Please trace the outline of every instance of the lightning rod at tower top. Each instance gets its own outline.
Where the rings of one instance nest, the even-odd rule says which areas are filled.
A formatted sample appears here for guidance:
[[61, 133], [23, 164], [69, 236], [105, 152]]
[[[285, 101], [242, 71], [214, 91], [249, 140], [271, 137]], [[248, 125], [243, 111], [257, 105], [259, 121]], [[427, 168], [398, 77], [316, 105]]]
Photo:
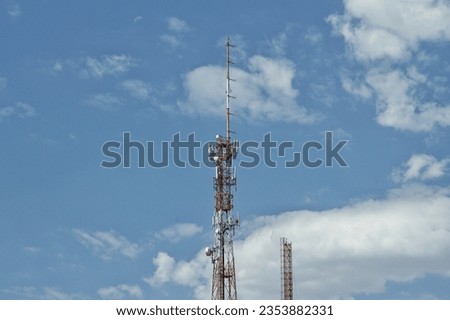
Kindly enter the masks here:
[[213, 180], [213, 187], [215, 192], [214, 199], [214, 211], [212, 219], [212, 223], [214, 231], [214, 243], [212, 247], [207, 247], [205, 251], [206, 255], [211, 257], [211, 261], [213, 266], [211, 291], [211, 299], [216, 300], [237, 300], [236, 276], [234, 255], [233, 248], [233, 237], [236, 229], [239, 225], [239, 219], [233, 216], [233, 187], [236, 187], [236, 169], [232, 167], [232, 162], [237, 156], [239, 145], [237, 140], [232, 141], [230, 137], [232, 132], [230, 129], [230, 99], [234, 98], [231, 94], [230, 64], [234, 63], [230, 60], [230, 48], [233, 47], [229, 37], [227, 37], [226, 46], [226, 128], [225, 138], [220, 135], [216, 135], [215, 143], [209, 145], [208, 149], [209, 155], [209, 159], [215, 163], [216, 174]]

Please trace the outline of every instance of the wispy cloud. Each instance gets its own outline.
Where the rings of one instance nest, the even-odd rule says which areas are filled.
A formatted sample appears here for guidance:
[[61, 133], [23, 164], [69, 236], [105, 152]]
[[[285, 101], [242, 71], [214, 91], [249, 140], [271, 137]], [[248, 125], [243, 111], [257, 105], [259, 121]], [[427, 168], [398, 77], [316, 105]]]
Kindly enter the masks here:
[[167, 20], [168, 25], [168, 29], [173, 32], [178, 33], [182, 32], [186, 32], [190, 30], [190, 28], [187, 23], [187, 22], [183, 20], [176, 17], [169, 17]]
[[[238, 263], [237, 278], [240, 299], [277, 299], [279, 290], [279, 237], [287, 237], [293, 244], [293, 263], [295, 282], [295, 299], [332, 299], [351, 298], [358, 294], [384, 292], [387, 281], [402, 282], [411, 281], [428, 273], [448, 275], [448, 259], [444, 258], [450, 256], [450, 222], [448, 209], [450, 205], [450, 189], [419, 185], [409, 185], [392, 191], [383, 199], [373, 199], [361, 201], [339, 208], [319, 212], [303, 210], [288, 212], [277, 215], [259, 217], [252, 221], [251, 228], [242, 240], [235, 242], [235, 256]], [[178, 261], [165, 252], [160, 252], [153, 261], [156, 269], [152, 276], [146, 279], [149, 284], [156, 287], [169, 283], [192, 288], [194, 298], [209, 299], [209, 287], [211, 272], [211, 262], [202, 251], [189, 261]], [[260, 267], [264, 260], [264, 268]]]
[[429, 180], [441, 177], [445, 175], [450, 162], [449, 158], [438, 160], [434, 157], [430, 155], [424, 154], [415, 154], [410, 157], [410, 159], [399, 168], [394, 169], [392, 173], [392, 179], [396, 182], [404, 182], [418, 180]]
[[143, 100], [147, 100], [150, 96], [153, 90], [152, 85], [141, 80], [135, 79], [129, 79], [131, 80], [126, 80], [121, 83], [121, 87], [126, 91], [132, 96], [138, 99]]
[[169, 17], [167, 20], [168, 32], [161, 35], [160, 38], [162, 41], [174, 48], [178, 47], [182, 45], [182, 40], [183, 34], [191, 30], [187, 22], [183, 20], [176, 17]]
[[108, 92], [109, 93], [102, 93], [93, 95], [88, 98], [84, 101], [85, 104], [93, 107], [107, 111], [115, 110], [115, 109], [123, 103], [121, 99], [113, 94]]
[[372, 91], [369, 86], [365, 83], [364, 79], [360, 80], [361, 79], [355, 80], [353, 79], [348, 76], [348, 74], [345, 74], [341, 75], [341, 83], [344, 90], [353, 95], [364, 99], [368, 99], [372, 97]]
[[12, 3], [7, 7], [7, 11], [8, 15], [12, 18], [17, 18], [21, 16], [22, 14], [22, 10], [20, 4], [16, 3]]
[[115, 75], [123, 73], [129, 71], [131, 68], [136, 66], [136, 61], [132, 58], [128, 56], [124, 55], [103, 55], [99, 58], [86, 57], [84, 60], [84, 67], [81, 71], [81, 74], [89, 77], [93, 77], [100, 78], [106, 75]]
[[[282, 58], [269, 58], [257, 55], [250, 58], [248, 62], [247, 70], [232, 67], [231, 74], [238, 84], [233, 87], [233, 95], [238, 98], [232, 100], [232, 109], [238, 116], [254, 121], [274, 121], [298, 123], [314, 123], [321, 117], [309, 111], [298, 102], [299, 92], [292, 84], [295, 77], [295, 65], [292, 61]], [[184, 86], [187, 98], [178, 102], [180, 110], [188, 114], [207, 116], [222, 116], [224, 95], [223, 79], [225, 72], [224, 67], [211, 65], [199, 67], [191, 71], [184, 76]]]
[[89, 299], [86, 295], [79, 293], [67, 293], [56, 287], [47, 287], [37, 288], [33, 286], [17, 286], [7, 289], [3, 289], [2, 291], [10, 295], [16, 296], [22, 298], [29, 299], [52, 300], [64, 300], [85, 299]]
[[89, 232], [74, 228], [73, 233], [76, 238], [81, 244], [90, 249], [104, 260], [109, 260], [116, 256], [123, 256], [129, 258], [136, 258], [142, 250], [139, 245], [131, 242], [121, 235], [113, 231], [105, 232], [100, 231], [94, 232]]
[[269, 48], [275, 55], [276, 56], [284, 56], [286, 53], [286, 49], [288, 38], [288, 34], [289, 30], [287, 27], [287, 29], [277, 35], [271, 39], [270, 38], [269, 44]]
[[124, 73], [137, 66], [138, 60], [127, 55], [121, 54], [122, 55], [113, 54], [111, 55], [102, 55], [98, 57], [92, 57], [88, 56], [75, 59], [60, 60], [53, 62], [48, 71], [53, 74], [56, 74], [65, 70], [69, 70], [80, 75], [81, 78], [102, 78], [106, 76], [117, 76]]
[[116, 300], [123, 299], [143, 299], [143, 293], [141, 289], [138, 285], [132, 285], [122, 284], [120, 285], [100, 288], [97, 292], [101, 299], [107, 299]]
[[320, 42], [323, 38], [323, 36], [319, 29], [316, 27], [309, 27], [304, 34], [303, 38], [313, 44], [316, 44]]
[[7, 84], [7, 78], [3, 77], [0, 77], [0, 90], [2, 90], [6, 88]]
[[203, 229], [202, 227], [192, 223], [179, 223], [181, 224], [176, 224], [160, 231], [157, 235], [158, 238], [167, 240], [174, 243], [178, 242], [184, 238], [188, 238], [200, 233]]
[[141, 16], [136, 16], [133, 20], [134, 23], [139, 23], [142, 19], [143, 21], [143, 17]]
[[13, 117], [17, 117], [22, 119], [27, 118], [35, 117], [37, 114], [34, 107], [26, 103], [21, 102], [17, 102], [15, 105], [2, 108], [0, 108], [0, 122], [8, 118]]
[[57, 146], [61, 144], [61, 142], [51, 138], [42, 136], [36, 133], [31, 133], [29, 137], [31, 138], [29, 139], [35, 143], [37, 143], [43, 145], [52, 147]]

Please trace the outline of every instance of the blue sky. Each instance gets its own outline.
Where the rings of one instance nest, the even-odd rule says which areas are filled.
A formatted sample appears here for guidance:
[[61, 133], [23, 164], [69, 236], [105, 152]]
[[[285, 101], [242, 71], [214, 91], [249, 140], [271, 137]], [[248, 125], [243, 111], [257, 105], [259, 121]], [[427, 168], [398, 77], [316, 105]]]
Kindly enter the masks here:
[[[102, 169], [102, 145], [108, 141], [121, 141], [124, 131], [137, 141], [170, 141], [177, 132], [184, 141], [191, 132], [204, 143], [225, 132], [225, 39], [228, 34], [236, 46], [232, 51], [233, 94], [237, 97], [232, 103], [234, 137], [241, 141], [261, 141], [268, 131], [277, 142], [292, 141], [298, 152], [308, 140], [324, 143], [325, 131], [332, 131], [335, 140], [349, 140], [340, 153], [349, 166], [284, 168], [283, 159], [272, 153], [278, 167], [238, 168], [238, 188], [235, 195], [235, 213], [240, 215], [242, 223], [235, 242], [238, 297], [244, 299], [278, 299], [280, 295], [279, 270], [279, 237], [286, 237], [293, 242], [295, 299], [360, 299], [450, 299], [450, 224], [449, 147], [450, 105], [449, 73], [450, 7], [448, 1], [362, 1], [233, 1], [223, 2], [197, 1], [39, 1], [1, 0], [0, 5], [0, 142], [2, 153], [0, 160], [0, 299], [209, 299], [212, 266], [202, 250], [212, 244], [211, 216], [213, 212], [212, 168], [178, 168], [171, 162], [167, 168], [138, 168], [135, 152], [130, 168]], [[324, 157], [319, 150], [313, 156]]]

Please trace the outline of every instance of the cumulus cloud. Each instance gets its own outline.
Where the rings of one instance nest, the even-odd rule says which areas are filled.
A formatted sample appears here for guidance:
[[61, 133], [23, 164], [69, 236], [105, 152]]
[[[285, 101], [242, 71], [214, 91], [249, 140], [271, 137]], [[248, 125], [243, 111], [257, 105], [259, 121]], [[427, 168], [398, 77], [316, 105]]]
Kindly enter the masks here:
[[182, 239], [191, 237], [201, 232], [203, 229], [202, 227], [192, 223], [180, 223], [166, 228], [160, 231], [157, 235], [158, 238], [168, 240], [172, 242], [178, 242]]
[[26, 118], [35, 117], [37, 114], [34, 107], [26, 103], [21, 102], [17, 102], [15, 105], [2, 108], [0, 108], [0, 122], [5, 119], [16, 116], [22, 119]]
[[367, 73], [366, 82], [374, 89], [377, 94], [377, 120], [379, 124], [400, 129], [414, 131], [418, 132], [423, 131], [430, 131], [436, 126], [450, 126], [450, 105], [446, 106], [441, 106], [433, 102], [422, 103], [414, 94], [415, 90], [420, 84], [425, 82], [426, 77], [416, 72], [403, 72], [399, 70], [388, 70], [372, 69]]
[[[312, 123], [318, 120], [319, 116], [310, 112], [297, 102], [299, 95], [298, 90], [294, 88], [293, 83], [295, 76], [295, 66], [292, 61], [281, 58], [273, 59], [257, 55], [249, 58], [248, 71], [233, 67], [231, 71], [232, 76], [238, 83], [233, 90], [232, 95], [237, 97], [232, 102], [232, 111], [240, 116], [249, 120], [260, 121], [266, 120], [299, 123]], [[223, 103], [224, 99], [224, 82], [225, 68], [218, 66], [210, 65], [200, 67], [191, 71], [184, 76], [184, 86], [187, 96], [185, 100], [178, 102], [180, 109], [187, 114], [217, 116], [221, 116], [224, 111]]]
[[159, 252], [153, 260], [153, 264], [156, 266], [156, 270], [151, 277], [143, 279], [150, 285], [156, 287], [160, 286], [165, 283], [169, 282], [172, 278], [173, 273], [175, 265], [175, 259], [164, 252]]
[[[450, 277], [450, 214], [447, 210], [450, 206], [450, 188], [439, 188], [421, 185], [405, 185], [399, 189], [391, 190], [385, 198], [360, 201], [344, 207], [317, 212], [304, 210], [283, 213], [276, 215], [259, 217], [254, 220], [243, 239], [235, 242], [235, 247], [238, 293], [240, 299], [279, 299], [280, 286], [279, 277], [279, 237], [287, 237], [293, 244], [293, 262], [295, 299], [330, 299], [351, 298], [358, 294], [383, 292], [387, 281], [402, 282], [412, 281], [429, 273], [435, 273]], [[186, 286], [192, 288], [194, 297], [205, 299], [210, 298], [211, 264], [202, 251], [189, 261], [178, 261], [161, 251], [154, 260], [156, 271], [146, 281], [153, 286], [171, 283]]]
[[449, 158], [438, 160], [434, 157], [430, 155], [424, 154], [413, 154], [407, 162], [402, 165], [402, 167], [394, 169], [392, 173], [392, 179], [396, 182], [405, 182], [413, 180], [428, 180], [438, 178], [444, 176], [446, 173], [447, 168], [450, 162]]
[[201, 250], [196, 257], [189, 261], [175, 261], [175, 259], [165, 252], [159, 252], [153, 260], [156, 270], [152, 276], [142, 279], [147, 283], [154, 288], [158, 288], [168, 283], [172, 283], [183, 286], [186, 286], [192, 289], [196, 298], [203, 299], [207, 299], [209, 296], [208, 282], [207, 281], [210, 271], [210, 260]]
[[142, 250], [139, 245], [131, 242], [121, 235], [113, 231], [105, 232], [100, 231], [94, 232], [89, 232], [74, 228], [73, 233], [77, 240], [84, 246], [90, 249], [104, 260], [109, 260], [116, 256], [123, 256], [129, 258], [136, 258]]
[[345, 14], [329, 16], [328, 20], [333, 26], [335, 31], [343, 35], [348, 45], [357, 58], [364, 61], [385, 58], [396, 60], [402, 60], [406, 58], [416, 49], [421, 41], [450, 40], [450, 7], [446, 1], [424, 0], [401, 0], [393, 2], [388, 0], [344, 0]]
[[419, 85], [426, 85], [430, 91], [442, 90], [439, 86], [433, 85], [426, 75], [420, 74], [412, 63], [412, 57], [416, 55], [419, 62], [425, 54], [421, 46], [425, 43], [450, 40], [450, 7], [446, 1], [434, 0], [401, 0], [393, 2], [386, 0], [377, 1], [353, 0], [344, 0], [345, 12], [341, 15], [333, 15], [326, 18], [336, 33], [344, 37], [349, 53], [368, 68], [366, 81], [356, 86], [347, 79], [343, 79], [343, 86], [345, 90], [357, 96], [366, 98], [371, 95], [367, 88], [369, 84], [375, 97], [377, 112], [377, 121], [381, 125], [403, 130], [422, 132], [430, 131], [439, 126], [446, 127], [450, 125], [450, 105], [441, 105], [432, 101], [426, 101], [416, 93]]
[[141, 289], [138, 285], [134, 285], [120, 284], [122, 285], [113, 286], [102, 288], [100, 288], [97, 292], [101, 299], [107, 299], [118, 300], [123, 299], [143, 299], [143, 293]]

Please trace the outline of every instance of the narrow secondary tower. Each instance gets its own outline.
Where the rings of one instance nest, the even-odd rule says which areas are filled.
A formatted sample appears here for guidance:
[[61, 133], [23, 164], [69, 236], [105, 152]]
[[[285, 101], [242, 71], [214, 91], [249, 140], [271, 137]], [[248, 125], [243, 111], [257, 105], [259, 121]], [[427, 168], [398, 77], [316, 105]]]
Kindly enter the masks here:
[[234, 256], [233, 249], [233, 238], [236, 226], [239, 226], [239, 219], [234, 217], [232, 213], [233, 205], [233, 195], [232, 188], [236, 186], [236, 170], [232, 166], [232, 160], [236, 158], [239, 146], [237, 141], [231, 141], [230, 136], [232, 132], [230, 129], [230, 108], [231, 90], [230, 84], [232, 80], [230, 77], [230, 47], [232, 47], [228, 36], [226, 44], [226, 133], [225, 137], [217, 135], [215, 143], [209, 145], [209, 158], [216, 164], [216, 175], [213, 179], [213, 185], [215, 192], [215, 208], [212, 220], [214, 231], [214, 246], [211, 248], [206, 248], [206, 255], [211, 257], [213, 266], [212, 285], [212, 291], [211, 298], [214, 300], [237, 300], [236, 277]]
[[292, 242], [287, 242], [287, 238], [280, 238], [280, 252], [281, 274], [281, 296], [282, 300], [293, 300], [293, 283], [292, 260]]

